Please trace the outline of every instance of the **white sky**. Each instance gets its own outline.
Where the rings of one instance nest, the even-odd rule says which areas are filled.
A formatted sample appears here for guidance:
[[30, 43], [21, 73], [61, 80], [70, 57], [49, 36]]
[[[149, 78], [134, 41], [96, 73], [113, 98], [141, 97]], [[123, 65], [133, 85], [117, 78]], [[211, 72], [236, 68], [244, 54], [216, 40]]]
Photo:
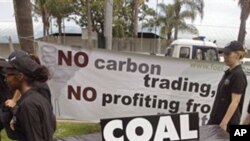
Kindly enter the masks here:
[[[200, 35], [204, 35], [206, 36], [211, 40], [219, 40], [218, 45], [219, 43], [221, 47], [222, 46], [227, 42], [237, 39], [237, 36], [240, 23], [240, 8], [238, 5], [238, 0], [204, 0], [205, 2], [204, 12], [204, 16], [203, 20], [197, 19], [194, 23], [195, 26], [199, 29], [200, 33]], [[14, 22], [15, 20], [12, 0], [0, 0], [0, 22]], [[249, 18], [247, 22], [247, 33], [248, 33], [246, 38], [247, 44], [249, 49], [250, 47], [250, 22]], [[156, 6], [157, 0], [149, 0], [149, 6], [155, 9], [156, 9]], [[158, 0], [158, 4], [164, 2], [165, 4], [174, 2], [172, 1], [174, 0]]]
[[[240, 8], [238, 5], [238, 0], [204, 0], [205, 4], [204, 11], [204, 17], [202, 21], [199, 19], [196, 20], [194, 24], [203, 25], [207, 25], [224, 26], [228, 26], [239, 27], [240, 21]], [[150, 0], [149, 3], [150, 7], [154, 8], [155, 9], [157, 1], [157, 0]], [[174, 0], [158, 0], [158, 4], [164, 2], [165, 4], [174, 2], [172, 1]], [[248, 28], [250, 25], [250, 20], [248, 20], [247, 22]]]
[[[240, 21], [239, 19], [240, 15], [240, 9], [238, 5], [238, 0], [204, 0], [205, 2], [204, 16], [203, 20], [197, 19], [194, 24], [203, 25], [207, 25], [226, 26], [237, 26], [238, 28]], [[0, 8], [1, 12], [0, 17], [0, 22], [5, 21], [15, 21], [14, 16], [13, 5], [12, 0], [0, 0]], [[150, 0], [149, 2], [149, 6], [155, 9], [157, 0]], [[162, 3], [162, 2], [166, 3], [170, 3], [173, 1], [171, 0], [158, 0], [158, 3]], [[248, 24], [250, 27], [250, 20], [248, 20]]]

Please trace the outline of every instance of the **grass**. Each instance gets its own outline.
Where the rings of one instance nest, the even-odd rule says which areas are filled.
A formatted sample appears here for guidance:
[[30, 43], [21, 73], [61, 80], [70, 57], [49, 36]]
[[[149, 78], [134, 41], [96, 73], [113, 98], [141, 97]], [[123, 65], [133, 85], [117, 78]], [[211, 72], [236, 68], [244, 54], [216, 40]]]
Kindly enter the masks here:
[[[99, 124], [89, 123], [71, 122], [57, 122], [57, 129], [54, 135], [55, 138], [62, 138], [66, 137], [82, 135], [92, 133], [100, 132], [101, 129]], [[13, 141], [9, 139], [8, 138], [5, 131], [1, 131], [2, 141]]]

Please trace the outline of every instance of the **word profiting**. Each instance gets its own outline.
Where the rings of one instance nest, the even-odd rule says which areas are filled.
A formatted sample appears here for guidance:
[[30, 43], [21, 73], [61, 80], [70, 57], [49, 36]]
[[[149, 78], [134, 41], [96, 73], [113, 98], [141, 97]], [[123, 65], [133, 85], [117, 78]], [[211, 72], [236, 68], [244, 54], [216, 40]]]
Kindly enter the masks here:
[[162, 89], [170, 89], [176, 91], [185, 91], [198, 93], [203, 97], [208, 97], [210, 93], [212, 98], [215, 94], [217, 92], [213, 90], [211, 90], [211, 84], [201, 83], [203, 84], [201, 84], [197, 82], [190, 82], [188, 78], [184, 78], [180, 77], [176, 80], [165, 79], [150, 77], [148, 74], [144, 76], [144, 86], [148, 88], [157, 88], [155, 87]]
[[179, 111], [180, 102], [179, 101], [163, 99], [158, 98], [157, 95], [146, 95], [142, 93], [135, 93], [133, 96], [129, 95], [123, 95], [115, 94], [103, 93], [102, 104], [102, 106], [106, 106], [110, 104], [116, 104], [129, 106], [142, 107], [151, 108], [164, 109], [171, 113], [178, 113]]

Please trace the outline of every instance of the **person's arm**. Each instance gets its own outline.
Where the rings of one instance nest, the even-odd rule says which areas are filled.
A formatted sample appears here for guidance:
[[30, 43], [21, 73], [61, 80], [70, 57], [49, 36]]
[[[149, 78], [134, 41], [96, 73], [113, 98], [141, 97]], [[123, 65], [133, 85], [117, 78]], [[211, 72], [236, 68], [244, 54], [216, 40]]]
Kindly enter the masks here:
[[244, 125], [250, 125], [250, 100], [248, 106], [247, 110], [247, 114], [244, 119], [242, 123]]
[[21, 93], [17, 90], [16, 90], [13, 97], [11, 98], [13, 99], [9, 99], [5, 101], [5, 106], [12, 108], [14, 108], [15, 107], [17, 102], [20, 98], [21, 97]]
[[244, 125], [249, 125], [250, 123], [250, 113], [247, 113], [247, 114], [242, 123]]
[[241, 98], [241, 94], [232, 93], [232, 99], [230, 104], [224, 117], [220, 124], [220, 127], [225, 130], [227, 129], [228, 122], [229, 122], [236, 110], [240, 102]]

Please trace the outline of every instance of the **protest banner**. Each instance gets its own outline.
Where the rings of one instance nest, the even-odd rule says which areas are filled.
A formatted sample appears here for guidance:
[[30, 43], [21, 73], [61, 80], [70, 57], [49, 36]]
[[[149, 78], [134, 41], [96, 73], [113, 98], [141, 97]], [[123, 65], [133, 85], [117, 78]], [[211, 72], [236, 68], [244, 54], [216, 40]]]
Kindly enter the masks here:
[[[165, 57], [152, 56], [95, 49], [72, 47], [39, 42], [39, 56], [43, 65], [47, 66], [51, 74], [51, 79], [48, 83], [52, 91], [53, 104], [56, 114], [61, 117], [81, 120], [98, 121], [102, 118], [122, 117], [161, 114], [167, 114], [195, 112], [199, 112], [200, 125], [204, 125], [208, 120], [212, 107], [214, 97], [215, 97], [217, 86], [224, 72], [228, 68], [222, 63], [190, 60], [176, 59]], [[249, 86], [245, 98], [245, 104], [242, 112], [245, 113], [247, 104], [249, 99]], [[249, 81], [249, 70], [248, 66], [244, 67]]]

